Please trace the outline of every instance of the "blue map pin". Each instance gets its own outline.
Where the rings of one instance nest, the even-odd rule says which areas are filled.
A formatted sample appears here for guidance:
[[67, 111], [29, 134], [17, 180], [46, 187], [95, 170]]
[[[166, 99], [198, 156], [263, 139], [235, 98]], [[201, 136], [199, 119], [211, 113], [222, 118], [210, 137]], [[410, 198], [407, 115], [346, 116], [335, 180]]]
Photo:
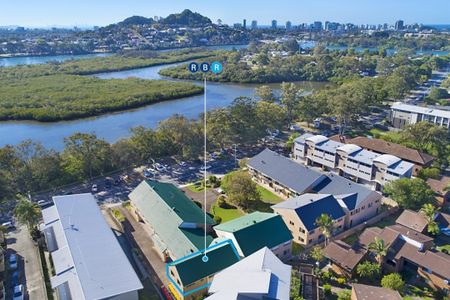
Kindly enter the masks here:
[[211, 64], [211, 69], [213, 73], [218, 74], [222, 72], [223, 68], [221, 63], [216, 61]]
[[200, 67], [201, 71], [205, 73], [209, 72], [210, 68], [210, 67], [209, 63], [205, 62], [201, 63]]

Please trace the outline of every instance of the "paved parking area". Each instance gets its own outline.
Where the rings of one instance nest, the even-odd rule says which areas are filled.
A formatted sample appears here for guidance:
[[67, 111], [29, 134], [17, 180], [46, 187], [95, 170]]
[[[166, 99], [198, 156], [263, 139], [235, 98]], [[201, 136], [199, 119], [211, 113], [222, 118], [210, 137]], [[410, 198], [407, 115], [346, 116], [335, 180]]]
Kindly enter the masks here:
[[[17, 226], [17, 229], [8, 233], [7, 240], [7, 255], [6, 262], [11, 253], [16, 253], [19, 259], [19, 263], [18, 268], [20, 272], [20, 283], [24, 284], [26, 293], [24, 298], [32, 300], [37, 299], [47, 299], [46, 294], [45, 287], [38, 249], [34, 244], [30, 237], [26, 226]], [[7, 294], [11, 296], [12, 291], [10, 290]], [[11, 297], [6, 299], [11, 299]]]

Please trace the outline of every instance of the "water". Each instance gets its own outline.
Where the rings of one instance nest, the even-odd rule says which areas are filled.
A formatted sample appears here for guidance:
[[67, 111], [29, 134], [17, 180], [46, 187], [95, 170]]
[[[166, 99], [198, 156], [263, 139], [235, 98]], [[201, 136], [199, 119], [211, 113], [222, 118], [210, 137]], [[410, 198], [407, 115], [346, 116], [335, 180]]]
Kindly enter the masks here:
[[[146, 127], [155, 128], [159, 122], [177, 113], [192, 119], [196, 119], [203, 110], [203, 94], [191, 97], [158, 103], [135, 109], [90, 118], [52, 123], [43, 123], [31, 121], [14, 121], [0, 122], [0, 147], [7, 144], [16, 145], [26, 139], [31, 139], [42, 142], [46, 146], [60, 151], [63, 147], [63, 139], [77, 132], [95, 133], [99, 137], [113, 143], [121, 138], [129, 136], [129, 128], [142, 125]], [[256, 85], [248, 84], [207, 83], [208, 110], [229, 106], [236, 97], [243, 96], [253, 96]], [[177, 65], [176, 64], [117, 72], [94, 75], [103, 79], [135, 77], [147, 79], [163, 79], [158, 73], [159, 69]], [[326, 83], [300, 82], [296, 84], [308, 91], [322, 87]], [[274, 88], [279, 88], [279, 84], [270, 84]]]
[[38, 64], [42, 64], [47, 63], [53, 61], [61, 62], [73, 59], [80, 59], [98, 57], [104, 57], [112, 54], [106, 53], [99, 53], [97, 54], [73, 55], [65, 55], [43, 56], [32, 56], [14, 57], [0, 58], [0, 67], [7, 67], [21, 65]]

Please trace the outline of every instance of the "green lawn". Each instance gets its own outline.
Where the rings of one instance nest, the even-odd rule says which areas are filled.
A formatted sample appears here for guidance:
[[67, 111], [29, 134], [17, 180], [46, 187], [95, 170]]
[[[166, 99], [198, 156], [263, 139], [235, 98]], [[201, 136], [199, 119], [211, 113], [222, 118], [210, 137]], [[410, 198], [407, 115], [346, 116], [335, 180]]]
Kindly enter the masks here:
[[[203, 185], [199, 180], [198, 182], [196, 182], [187, 186], [188, 189], [194, 192], [202, 192], [204, 190]], [[209, 186], [211, 185], [207, 184], [207, 189], [211, 187]]]
[[450, 253], [450, 245], [448, 244], [444, 245], [441, 245], [436, 247], [436, 248], [438, 251]]
[[215, 216], [220, 216], [222, 220], [222, 223], [225, 222], [235, 219], [245, 214], [237, 208], [223, 208], [219, 207], [216, 203], [214, 203], [211, 208], [211, 213]]
[[284, 200], [283, 199], [272, 192], [263, 187], [259, 185], [258, 184], [257, 188], [261, 195], [261, 200], [266, 203], [275, 204], [280, 202]]

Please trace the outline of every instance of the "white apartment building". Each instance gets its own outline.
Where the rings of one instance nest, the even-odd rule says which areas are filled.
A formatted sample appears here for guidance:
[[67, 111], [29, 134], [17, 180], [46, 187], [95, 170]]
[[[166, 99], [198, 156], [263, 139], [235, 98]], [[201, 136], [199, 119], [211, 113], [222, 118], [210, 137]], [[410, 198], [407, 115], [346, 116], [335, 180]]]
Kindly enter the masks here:
[[402, 128], [408, 125], [415, 124], [419, 122], [424, 121], [440, 126], [447, 128], [450, 128], [450, 111], [428, 107], [424, 107], [406, 104], [398, 102], [391, 105], [391, 110], [389, 116], [389, 120], [393, 127], [398, 128]]
[[306, 133], [295, 140], [293, 152], [293, 159], [298, 162], [302, 162], [308, 165], [316, 165], [328, 170], [336, 171], [341, 175], [351, 178], [360, 183], [371, 184], [378, 190], [385, 184], [390, 181], [405, 177], [410, 178], [413, 171], [414, 164], [402, 160], [395, 156], [387, 154], [380, 154], [366, 150], [354, 144], [345, 144], [331, 140], [325, 136]]

